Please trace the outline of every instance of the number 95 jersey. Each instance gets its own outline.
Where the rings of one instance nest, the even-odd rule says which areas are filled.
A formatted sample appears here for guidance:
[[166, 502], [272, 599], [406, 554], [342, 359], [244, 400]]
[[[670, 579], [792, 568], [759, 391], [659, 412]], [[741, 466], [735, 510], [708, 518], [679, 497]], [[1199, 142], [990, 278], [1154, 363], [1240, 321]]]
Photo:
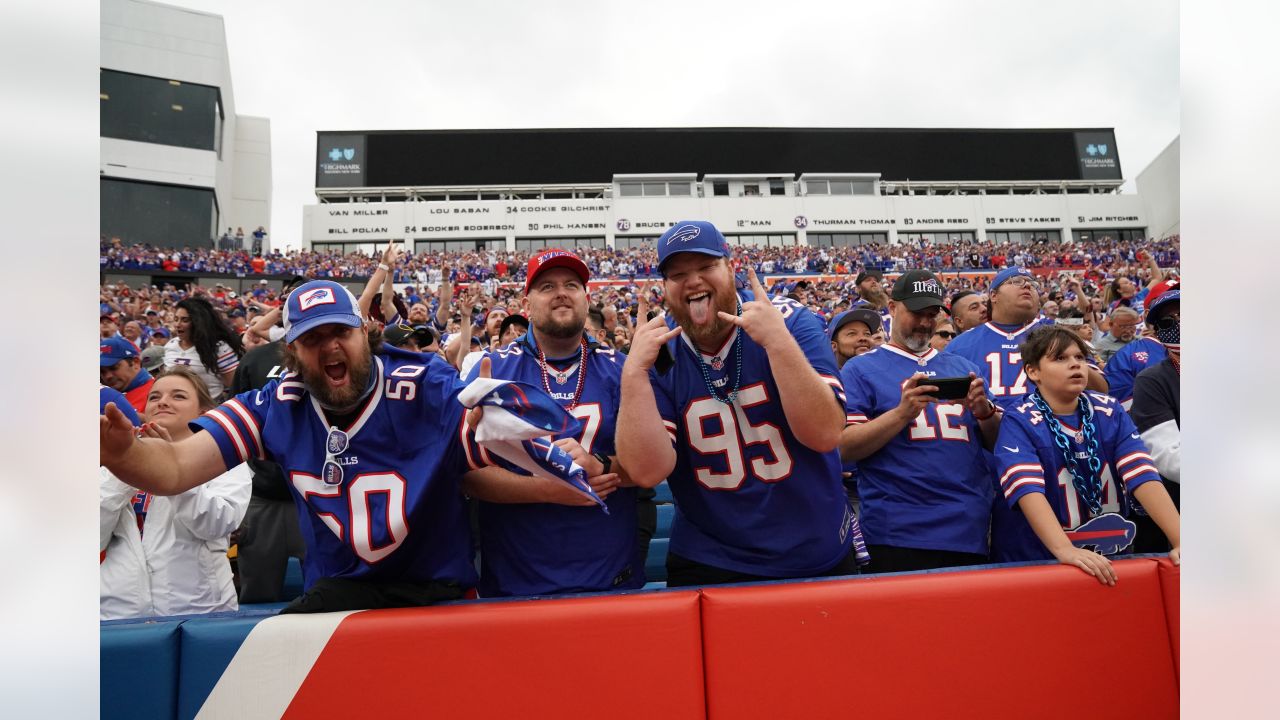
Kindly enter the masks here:
[[228, 469], [254, 456], [281, 464], [299, 513], [300, 528], [307, 544], [305, 577], [308, 589], [320, 576], [367, 580], [452, 581], [471, 588], [477, 580], [471, 558], [471, 536], [461, 492], [461, 476], [479, 463], [478, 449], [466, 432], [463, 407], [456, 399], [463, 386], [452, 367], [440, 358], [388, 348], [372, 358], [371, 373], [377, 384], [350, 425], [340, 428], [349, 436], [346, 451], [335, 454], [343, 475], [336, 485], [323, 478], [329, 422], [319, 404], [296, 374], [288, 373], [261, 389], [240, 394], [192, 422], [215, 437]]
[[[853, 516], [842, 483], [838, 450], [820, 454], [803, 445], [791, 432], [765, 350], [744, 332], [736, 330], [714, 357], [697, 352], [682, 333], [666, 345], [675, 361], [665, 373], [650, 372], [658, 409], [678, 455], [669, 483], [677, 508], [672, 529], [670, 550], [682, 557], [719, 568], [768, 577], [800, 577], [822, 572], [837, 564], [849, 551]], [[845, 400], [832, 353], [818, 318], [794, 301], [776, 297], [773, 302], [783, 314], [786, 325], [813, 367], [830, 386], [842, 408]], [[741, 375], [737, 397], [731, 406], [714, 397], [707, 386], [708, 378], [722, 398], [730, 394], [739, 363], [733, 339], [740, 336]], [[750, 293], [740, 293], [744, 302], [752, 299]]]

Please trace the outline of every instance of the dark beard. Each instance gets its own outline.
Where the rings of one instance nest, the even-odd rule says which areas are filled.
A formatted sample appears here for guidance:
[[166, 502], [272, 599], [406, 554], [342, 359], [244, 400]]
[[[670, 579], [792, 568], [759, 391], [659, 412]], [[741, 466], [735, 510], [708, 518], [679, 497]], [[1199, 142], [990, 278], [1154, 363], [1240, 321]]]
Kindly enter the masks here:
[[576, 317], [566, 323], [561, 323], [554, 321], [549, 318], [536, 324], [539, 332], [546, 336], [558, 339], [567, 339], [576, 337], [583, 332], [585, 325], [585, 317], [580, 318]]
[[679, 306], [672, 302], [670, 309], [683, 333], [699, 349], [715, 352], [723, 342], [733, 323], [720, 318], [716, 311], [722, 311], [736, 316], [738, 297], [732, 286], [727, 293], [718, 291], [715, 294], [715, 304], [712, 309], [711, 323], [703, 326], [694, 326], [686, 303]]
[[347, 358], [348, 372], [351, 381], [347, 386], [335, 390], [328, 387], [328, 379], [323, 370], [306, 367], [301, 368], [302, 378], [309, 392], [327, 409], [343, 411], [352, 409], [362, 398], [368, 386], [372, 363], [372, 356], [366, 351], [361, 358]]

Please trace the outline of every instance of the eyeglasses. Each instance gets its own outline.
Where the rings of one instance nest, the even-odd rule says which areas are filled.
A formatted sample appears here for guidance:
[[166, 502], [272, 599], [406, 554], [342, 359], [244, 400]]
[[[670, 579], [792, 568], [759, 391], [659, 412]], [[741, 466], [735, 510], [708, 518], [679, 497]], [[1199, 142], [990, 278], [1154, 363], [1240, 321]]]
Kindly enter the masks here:
[[337, 456], [346, 452], [349, 444], [349, 439], [346, 433], [336, 427], [331, 426], [326, 439], [325, 448], [326, 454], [322, 472], [322, 478], [325, 484], [332, 485], [340, 485], [343, 480], [343, 468], [337, 461]]
[[1015, 276], [1005, 281], [1005, 284], [1019, 288], [1030, 285], [1033, 289], [1038, 291], [1040, 288], [1040, 284], [1029, 277], [1023, 276]]
[[942, 337], [949, 340], [956, 337], [957, 333], [949, 331], [939, 330], [934, 332], [934, 334]]

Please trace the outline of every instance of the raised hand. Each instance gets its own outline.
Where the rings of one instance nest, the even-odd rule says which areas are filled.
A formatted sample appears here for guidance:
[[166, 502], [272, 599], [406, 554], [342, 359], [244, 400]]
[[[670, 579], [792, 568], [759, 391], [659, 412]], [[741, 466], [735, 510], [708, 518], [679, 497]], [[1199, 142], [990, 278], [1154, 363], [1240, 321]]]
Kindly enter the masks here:
[[654, 366], [660, 349], [666, 342], [680, 334], [682, 329], [678, 325], [672, 329], [666, 328], [666, 319], [664, 315], [659, 315], [637, 327], [631, 341], [631, 348], [624, 365], [624, 370], [630, 369], [635, 371], [646, 372]]
[[766, 290], [757, 276], [753, 267], [748, 266], [747, 273], [754, 299], [743, 304], [741, 317], [722, 311], [717, 312], [719, 317], [736, 325], [744, 331], [756, 342], [767, 350], [778, 343], [788, 341], [790, 335], [781, 312], [771, 301]]
[[124, 456], [132, 446], [135, 440], [137, 431], [130, 421], [118, 407], [112, 402], [108, 402], [100, 419], [100, 465], [109, 467]]

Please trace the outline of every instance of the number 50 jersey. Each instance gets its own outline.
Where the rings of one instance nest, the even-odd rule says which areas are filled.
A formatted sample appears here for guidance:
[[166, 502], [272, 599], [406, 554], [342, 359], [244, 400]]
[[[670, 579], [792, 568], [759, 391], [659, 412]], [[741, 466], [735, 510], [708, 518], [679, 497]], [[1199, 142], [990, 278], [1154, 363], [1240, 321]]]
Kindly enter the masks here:
[[[701, 354], [681, 335], [666, 344], [676, 362], [664, 373], [650, 371], [658, 409], [678, 457], [669, 484], [678, 509], [673, 522], [670, 550], [678, 555], [717, 568], [770, 577], [799, 577], [823, 572], [838, 563], [850, 550], [853, 517], [842, 482], [838, 450], [820, 454], [803, 445], [791, 432], [765, 350], [741, 330], [736, 331], [714, 357]], [[832, 354], [819, 320], [802, 306], [788, 298], [774, 298], [787, 326], [813, 367], [831, 387], [841, 407], [846, 403]], [[740, 334], [741, 376], [736, 399], [731, 406], [711, 395], [700, 362], [721, 397], [729, 395], [739, 362], [732, 345]], [[740, 293], [744, 302], [752, 300], [750, 293]]]
[[335, 455], [343, 471], [340, 484], [327, 484], [322, 476], [329, 425], [320, 406], [296, 374], [288, 373], [260, 389], [236, 396], [192, 422], [215, 437], [228, 469], [253, 456], [280, 463], [298, 510], [301, 532], [307, 544], [305, 575], [308, 589], [320, 576], [368, 580], [453, 581], [469, 588], [477, 581], [471, 558], [471, 537], [460, 487], [462, 474], [479, 465], [478, 448], [466, 432], [463, 407], [456, 399], [463, 386], [452, 368], [440, 358], [388, 348], [373, 357], [371, 372], [377, 384], [352, 424], [343, 428], [349, 439], [346, 451]]

